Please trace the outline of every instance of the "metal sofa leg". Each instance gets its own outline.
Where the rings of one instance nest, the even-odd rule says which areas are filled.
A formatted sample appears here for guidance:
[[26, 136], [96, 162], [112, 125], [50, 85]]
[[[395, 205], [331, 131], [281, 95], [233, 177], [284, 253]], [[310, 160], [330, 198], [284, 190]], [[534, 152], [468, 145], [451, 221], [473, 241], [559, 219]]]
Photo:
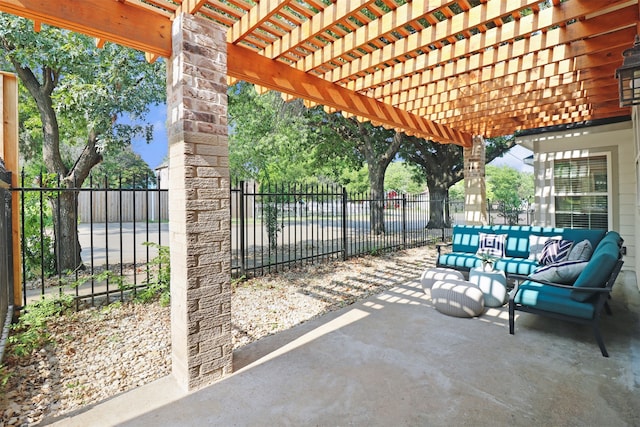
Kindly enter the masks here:
[[605, 346], [604, 342], [597, 324], [594, 324], [593, 327], [595, 337], [601, 351], [603, 357], [609, 357], [608, 353]]
[[514, 304], [510, 299], [509, 304], [509, 334], [514, 335], [515, 312]]

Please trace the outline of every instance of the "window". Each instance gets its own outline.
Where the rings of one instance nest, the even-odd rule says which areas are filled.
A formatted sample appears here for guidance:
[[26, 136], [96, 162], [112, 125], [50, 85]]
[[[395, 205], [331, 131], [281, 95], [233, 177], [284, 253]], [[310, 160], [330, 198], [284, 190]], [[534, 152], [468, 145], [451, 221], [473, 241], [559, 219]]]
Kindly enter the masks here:
[[586, 158], [554, 160], [554, 170], [553, 181], [555, 197], [555, 223], [557, 227], [578, 228], [609, 229], [610, 203], [608, 172], [608, 159], [605, 154]]

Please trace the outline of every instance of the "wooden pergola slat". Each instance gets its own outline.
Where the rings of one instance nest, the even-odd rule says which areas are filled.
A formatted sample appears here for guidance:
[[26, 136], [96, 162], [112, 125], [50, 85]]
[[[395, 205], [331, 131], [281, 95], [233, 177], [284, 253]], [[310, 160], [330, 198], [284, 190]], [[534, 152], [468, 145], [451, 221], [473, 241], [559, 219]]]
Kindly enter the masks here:
[[[329, 4], [316, 0], [264, 0], [254, 3], [243, 0], [82, 0], [0, 0], [0, 10], [34, 20], [34, 29], [44, 23], [97, 37], [99, 45], [112, 41], [146, 52], [149, 60], [171, 56], [171, 22], [180, 13], [199, 14], [228, 28], [229, 63], [245, 62], [239, 69], [248, 77], [257, 74], [264, 78], [262, 86], [283, 91], [288, 96], [308, 97], [307, 101], [413, 134], [425, 135], [440, 141], [464, 144], [471, 129], [489, 129], [487, 136], [495, 136], [559, 121], [586, 120], [592, 117], [629, 115], [629, 109], [599, 102], [600, 97], [616, 98], [615, 78], [612, 74], [598, 89], [598, 95], [592, 90], [576, 89], [575, 85], [596, 75], [590, 70], [609, 64], [621, 64], [620, 52], [631, 46], [639, 25], [639, 0], [570, 0], [543, 5], [538, 0], [426, 1], [385, 0], [383, 6], [371, 0], [335, 0]], [[548, 109], [548, 114], [534, 117], [527, 110], [503, 112], [489, 102], [499, 94], [511, 103], [530, 103], [538, 96], [539, 108]], [[583, 91], [573, 102], [579, 109], [555, 115], [556, 103], [544, 103], [545, 89], [552, 89], [558, 99]], [[281, 79], [284, 71], [299, 81], [307, 79], [323, 89], [316, 91]], [[256, 55], [266, 58], [267, 62], [234, 58], [235, 52]], [[235, 81], [239, 74], [232, 74], [228, 80]], [[518, 120], [513, 120], [513, 114], [522, 114]], [[258, 63], [269, 68], [257, 70]], [[296, 94], [288, 86], [302, 90]]]

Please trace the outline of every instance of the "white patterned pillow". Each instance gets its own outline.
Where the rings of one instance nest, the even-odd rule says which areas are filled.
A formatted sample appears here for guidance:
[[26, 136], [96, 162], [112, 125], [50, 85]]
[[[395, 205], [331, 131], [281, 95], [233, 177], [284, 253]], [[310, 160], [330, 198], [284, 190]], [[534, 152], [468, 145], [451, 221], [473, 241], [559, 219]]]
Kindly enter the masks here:
[[531, 260], [540, 261], [541, 255], [544, 248], [544, 244], [549, 240], [561, 240], [563, 236], [553, 236], [529, 235], [529, 255], [528, 259]]
[[486, 254], [497, 257], [501, 258], [505, 256], [505, 243], [508, 236], [507, 234], [490, 234], [479, 232], [479, 247], [475, 255], [481, 255]]
[[565, 260], [569, 253], [573, 244], [573, 241], [567, 240], [548, 240], [545, 244], [542, 252], [540, 260], [540, 264], [544, 265], [548, 265], [557, 263]]

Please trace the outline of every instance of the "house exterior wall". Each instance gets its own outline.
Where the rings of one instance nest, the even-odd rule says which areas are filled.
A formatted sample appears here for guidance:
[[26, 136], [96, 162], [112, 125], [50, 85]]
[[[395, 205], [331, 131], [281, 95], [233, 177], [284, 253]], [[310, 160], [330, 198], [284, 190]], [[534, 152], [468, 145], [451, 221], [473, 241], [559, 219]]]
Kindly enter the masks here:
[[555, 226], [553, 175], [553, 162], [558, 159], [581, 158], [604, 154], [608, 156], [610, 173], [609, 186], [611, 213], [609, 228], [619, 232], [623, 238], [627, 252], [625, 259], [623, 279], [637, 283], [635, 272], [638, 268], [636, 252], [639, 243], [636, 228], [640, 214], [637, 193], [637, 177], [635, 165], [634, 130], [631, 121], [618, 123], [518, 137], [518, 142], [530, 147], [534, 152], [535, 208], [534, 225]]

